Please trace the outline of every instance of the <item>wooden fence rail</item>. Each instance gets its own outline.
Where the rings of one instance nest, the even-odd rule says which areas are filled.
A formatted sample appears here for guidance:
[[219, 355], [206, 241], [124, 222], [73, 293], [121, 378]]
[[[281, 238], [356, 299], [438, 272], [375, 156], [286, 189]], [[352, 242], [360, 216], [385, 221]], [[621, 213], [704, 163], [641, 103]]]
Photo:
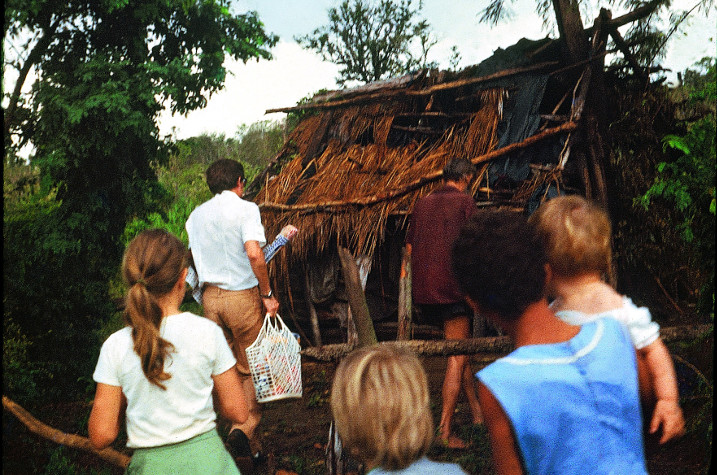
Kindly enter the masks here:
[[[483, 353], [506, 354], [513, 349], [512, 344], [507, 336], [497, 336], [499, 337], [476, 338], [457, 340], [412, 340], [391, 342], [411, 349], [417, 354], [423, 356], [444, 356], [462, 354], [470, 355]], [[660, 331], [662, 340], [667, 343], [692, 340], [704, 334], [713, 328], [713, 324], [699, 324], [662, 328]], [[332, 344], [319, 347], [311, 347], [300, 351], [304, 357], [327, 362], [339, 360], [353, 349], [353, 346], [346, 344]]]

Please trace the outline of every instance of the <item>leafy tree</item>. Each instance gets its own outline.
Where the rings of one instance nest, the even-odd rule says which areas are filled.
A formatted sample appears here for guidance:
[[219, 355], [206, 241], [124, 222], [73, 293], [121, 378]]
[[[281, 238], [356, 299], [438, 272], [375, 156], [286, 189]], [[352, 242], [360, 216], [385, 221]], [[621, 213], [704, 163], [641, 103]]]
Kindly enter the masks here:
[[[714, 0], [698, 0], [690, 10], [684, 11], [673, 10], [671, 0], [653, 0], [649, 1], [637, 0], [607, 0], [606, 4], [624, 6], [634, 11], [641, 20], [632, 22], [625, 36], [625, 42], [631, 45], [632, 53], [643, 67], [652, 67], [654, 61], [662, 59], [666, 42], [684, 23], [694, 11], [707, 11], [714, 6]], [[587, 58], [588, 48], [587, 38], [584, 33], [583, 18], [593, 18], [597, 16], [594, 12], [599, 2], [588, 0], [536, 0], [536, 12], [540, 15], [547, 30], [557, 28], [559, 35], [565, 42], [571, 61], [576, 62]], [[481, 13], [480, 21], [494, 25], [511, 17], [513, 13], [510, 6], [515, 0], [491, 0]], [[669, 12], [669, 29], [665, 31], [659, 28], [658, 20], [664, 12]], [[616, 63], [622, 63], [625, 59], [616, 59]]]
[[687, 107], [704, 103], [708, 112], [696, 120], [687, 121], [685, 134], [669, 134], [663, 138], [664, 149], [673, 151], [672, 159], [657, 163], [657, 175], [648, 190], [636, 201], [647, 210], [655, 199], [663, 200], [670, 204], [678, 214], [674, 224], [680, 232], [685, 243], [694, 247], [692, 264], [704, 272], [704, 284], [701, 290], [703, 309], [712, 309], [714, 304], [715, 228], [715, 172], [717, 165], [715, 139], [717, 132], [715, 110], [714, 106], [717, 101], [717, 77], [714, 58], [705, 58], [696, 66], [705, 74], [699, 74], [693, 70], [686, 71], [684, 87], [689, 94]]
[[[222, 87], [227, 73], [223, 65], [226, 56], [245, 61], [254, 58], [270, 58], [269, 49], [278, 39], [265, 33], [255, 13], [237, 15], [230, 13], [225, 0], [92, 0], [88, 2], [41, 0], [9, 0], [5, 5], [4, 46], [5, 65], [18, 70], [18, 82], [5, 98], [4, 137], [12, 149], [29, 142], [36, 149], [30, 163], [39, 169], [39, 189], [25, 197], [30, 205], [6, 211], [4, 218], [4, 301], [6, 310], [33, 344], [28, 351], [29, 358], [56, 363], [54, 389], [73, 390], [79, 375], [90, 375], [97, 344], [91, 332], [114, 311], [107, 297], [107, 283], [117, 270], [122, 250], [121, 236], [129, 219], [144, 215], [168, 199], [168, 192], [158, 185], [152, 163], [165, 163], [171, 146], [160, 137], [156, 118], [165, 105], [176, 113], [184, 113], [206, 105], [207, 97]], [[28, 94], [20, 94], [32, 68], [38, 75]], [[9, 54], [14, 46], [26, 54]]]
[[247, 126], [243, 125], [239, 128], [240, 144], [239, 148], [241, 160], [246, 163], [262, 168], [266, 166], [271, 159], [277, 154], [284, 144], [284, 122], [260, 121]]
[[418, 68], [435, 67], [435, 63], [428, 63], [427, 58], [428, 52], [436, 43], [427, 21], [418, 17], [423, 7], [421, 0], [414, 9], [414, 0], [401, 0], [397, 2], [389, 0], [381, 0], [376, 3], [362, 0], [343, 0], [339, 7], [328, 9], [329, 24], [316, 29], [310, 34], [295, 39], [305, 49], [313, 49], [325, 59], [341, 66], [337, 83], [342, 86], [351, 81], [358, 81], [366, 83], [404, 74]]

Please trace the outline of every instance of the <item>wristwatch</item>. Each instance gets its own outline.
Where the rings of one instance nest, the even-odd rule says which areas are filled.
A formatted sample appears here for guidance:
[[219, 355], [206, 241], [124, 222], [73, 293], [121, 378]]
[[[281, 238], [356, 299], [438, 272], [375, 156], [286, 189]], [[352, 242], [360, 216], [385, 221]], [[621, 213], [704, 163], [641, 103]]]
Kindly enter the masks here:
[[273, 294], [272, 290], [268, 290], [270, 291], [266, 294], [265, 295], [260, 293], [261, 298], [265, 299], [272, 298]]

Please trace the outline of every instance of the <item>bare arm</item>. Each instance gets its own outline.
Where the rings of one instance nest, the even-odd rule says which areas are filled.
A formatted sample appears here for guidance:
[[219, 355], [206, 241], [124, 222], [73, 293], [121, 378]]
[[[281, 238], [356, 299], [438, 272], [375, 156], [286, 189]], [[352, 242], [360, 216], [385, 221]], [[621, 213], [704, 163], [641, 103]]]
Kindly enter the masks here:
[[248, 411], [239, 375], [235, 367], [216, 376], [212, 376], [214, 383], [215, 402], [220, 413], [235, 424], [240, 424], [246, 421], [248, 417]]
[[[265, 295], [271, 290], [267, 267], [263, 252], [257, 241], [246, 241], [244, 246], [253, 271], [259, 283], [259, 288], [260, 294]], [[275, 315], [279, 308], [279, 304], [275, 297], [268, 298], [261, 297], [268, 314]]]
[[122, 393], [121, 387], [98, 383], [95, 397], [88, 424], [88, 430], [90, 442], [95, 449], [101, 450], [111, 445], [117, 437], [119, 433], [124, 403], [124, 397]]
[[638, 355], [644, 359], [652, 384], [656, 401], [650, 425], [650, 433], [655, 433], [662, 426], [662, 435], [660, 439], [661, 444], [684, 434], [685, 430], [684, 418], [679, 403], [679, 395], [674, 367], [669, 351], [662, 340], [658, 338], [654, 342], [638, 351]]
[[508, 418], [503, 409], [488, 388], [479, 382], [478, 387], [478, 396], [484, 417], [484, 421], [489, 434], [493, 456], [494, 463], [496, 470], [499, 475], [504, 475], [523, 474], [523, 469], [516, 441]]

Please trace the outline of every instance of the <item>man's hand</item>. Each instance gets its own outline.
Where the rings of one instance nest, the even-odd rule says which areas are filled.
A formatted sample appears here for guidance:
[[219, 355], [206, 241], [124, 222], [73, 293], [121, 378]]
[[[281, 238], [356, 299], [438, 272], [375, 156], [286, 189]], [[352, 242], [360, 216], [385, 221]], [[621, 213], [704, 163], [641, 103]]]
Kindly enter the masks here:
[[281, 230], [279, 234], [283, 236], [287, 239], [290, 240], [298, 233], [298, 229], [294, 226], [289, 224], [289, 225], [284, 226]]
[[659, 443], [663, 444], [668, 441], [685, 433], [685, 424], [681, 408], [677, 400], [670, 400], [662, 399], [657, 401], [653, 414], [650, 426], [650, 433], [653, 434], [662, 426], [662, 434]]
[[262, 297], [263, 304], [266, 309], [268, 314], [272, 316], [275, 316], [279, 308], [279, 303], [276, 298], [272, 296], [273, 297], [266, 298]]

